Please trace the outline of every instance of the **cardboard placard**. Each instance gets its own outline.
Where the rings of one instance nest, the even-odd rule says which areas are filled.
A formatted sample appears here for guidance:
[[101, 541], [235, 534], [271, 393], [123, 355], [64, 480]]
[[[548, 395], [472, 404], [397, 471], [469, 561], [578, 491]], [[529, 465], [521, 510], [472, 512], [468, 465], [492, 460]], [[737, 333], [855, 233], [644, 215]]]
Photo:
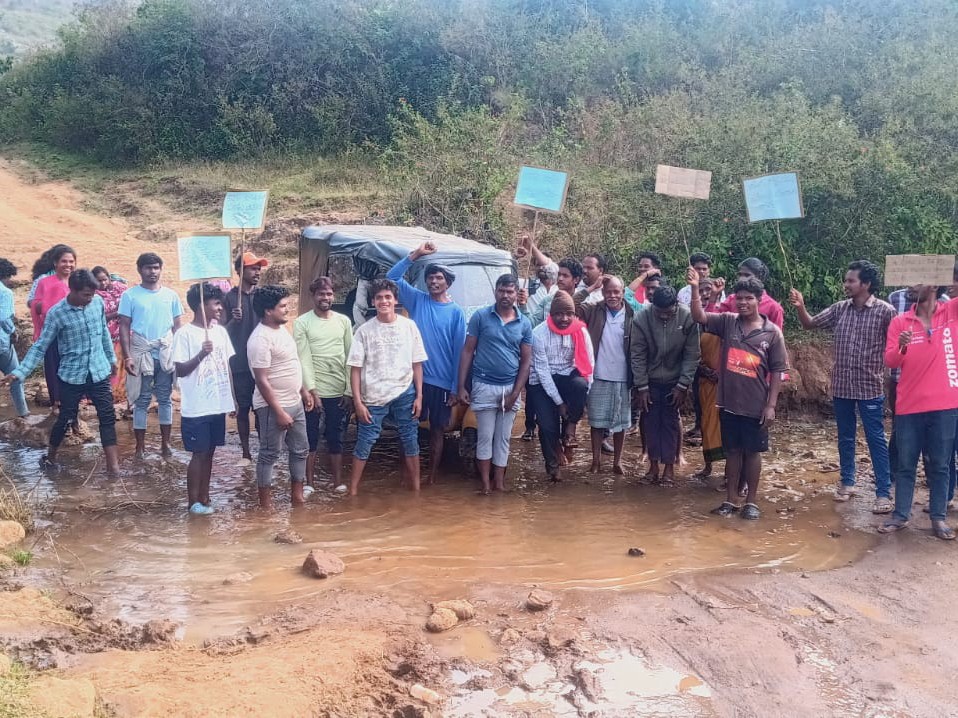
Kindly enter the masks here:
[[566, 172], [526, 166], [520, 168], [514, 203], [519, 206], [529, 209], [554, 213], [559, 213], [563, 210], [567, 194], [569, 177]]
[[189, 281], [232, 277], [233, 261], [231, 253], [231, 237], [226, 234], [204, 233], [183, 233], [177, 235], [179, 263], [179, 277], [181, 281]]
[[798, 218], [805, 217], [798, 174], [793, 172], [766, 175], [744, 179], [743, 186], [749, 223], [762, 221]]
[[222, 216], [222, 223], [223, 229], [235, 229], [258, 230], [263, 228], [264, 224], [269, 191], [264, 189], [255, 191], [230, 191], [225, 195]]
[[890, 287], [909, 287], [919, 285], [947, 286], [952, 284], [955, 261], [955, 255], [890, 255], [886, 256], [884, 284]]
[[655, 193], [684, 198], [708, 200], [710, 195], [711, 172], [663, 165], [658, 165], [656, 171], [656, 178]]

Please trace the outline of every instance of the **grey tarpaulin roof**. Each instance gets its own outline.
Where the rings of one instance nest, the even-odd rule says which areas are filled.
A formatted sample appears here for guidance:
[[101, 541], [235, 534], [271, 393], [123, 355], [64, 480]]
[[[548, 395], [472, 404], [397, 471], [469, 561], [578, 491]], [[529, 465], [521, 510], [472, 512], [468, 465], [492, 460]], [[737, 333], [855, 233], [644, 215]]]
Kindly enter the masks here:
[[434, 241], [438, 247], [437, 252], [429, 257], [430, 261], [448, 265], [479, 264], [490, 266], [512, 267], [513, 259], [509, 252], [472, 240], [451, 235], [432, 232], [420, 227], [407, 227], [364, 225], [327, 225], [306, 227], [301, 234], [304, 240], [327, 241], [331, 254], [346, 253], [372, 261], [382, 266], [390, 267], [426, 241]]

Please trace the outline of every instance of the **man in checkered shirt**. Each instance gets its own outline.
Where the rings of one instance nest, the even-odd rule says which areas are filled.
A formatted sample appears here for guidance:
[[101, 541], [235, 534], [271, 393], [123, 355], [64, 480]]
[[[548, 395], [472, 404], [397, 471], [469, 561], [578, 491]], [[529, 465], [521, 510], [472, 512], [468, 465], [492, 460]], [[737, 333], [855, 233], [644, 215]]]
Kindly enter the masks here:
[[58, 449], [69, 427], [76, 423], [80, 400], [85, 396], [94, 404], [98, 417], [101, 442], [105, 452], [108, 473], [115, 474], [119, 469], [113, 396], [109, 380], [116, 370], [116, 358], [107, 325], [103, 300], [95, 294], [99, 284], [89, 269], [76, 269], [69, 277], [69, 294], [49, 310], [41, 334], [27, 353], [21, 365], [2, 380], [2, 384], [10, 384], [15, 380], [23, 381], [43, 360], [45, 351], [54, 340], [58, 343], [61, 359], [57, 375], [61, 383], [61, 404], [59, 414], [51, 429], [48, 453], [44, 460], [47, 465], [54, 467]]
[[856, 408], [863, 425], [874, 471], [876, 496], [873, 512], [879, 514], [890, 513], [894, 507], [890, 497], [891, 477], [888, 445], [884, 431], [884, 349], [888, 327], [896, 312], [890, 304], [875, 297], [880, 281], [879, 268], [866, 259], [850, 263], [844, 279], [844, 291], [847, 299], [836, 303], [813, 317], [806, 310], [802, 294], [796, 289], [791, 290], [791, 302], [804, 329], [830, 329], [834, 335], [834, 362], [831, 374], [832, 395], [837, 424], [841, 479], [835, 494], [835, 501], [846, 501], [854, 495], [856, 464], [855, 456], [857, 425]]

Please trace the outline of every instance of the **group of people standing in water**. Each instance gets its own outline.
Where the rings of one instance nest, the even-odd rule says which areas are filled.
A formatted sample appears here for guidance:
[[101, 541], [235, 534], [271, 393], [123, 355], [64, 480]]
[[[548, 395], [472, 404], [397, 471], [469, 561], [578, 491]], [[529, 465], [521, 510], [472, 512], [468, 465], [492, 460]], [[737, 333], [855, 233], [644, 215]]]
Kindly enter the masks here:
[[[758, 486], [781, 385], [788, 380], [788, 357], [782, 332], [785, 311], [765, 290], [769, 269], [756, 257], [740, 263], [734, 283], [711, 277], [712, 259], [705, 253], [693, 253], [680, 290], [665, 281], [659, 256], [645, 251], [637, 258], [638, 276], [629, 283], [611, 274], [599, 253], [554, 262], [531, 243], [520, 250], [537, 266], [535, 288], [508, 272], [496, 280], [491, 303], [468, 316], [448, 294], [456, 272], [430, 259], [437, 246], [427, 241], [366, 287], [376, 315], [354, 327], [350, 318], [333, 310], [335, 291], [331, 277], [315, 277], [299, 318], [290, 317], [290, 292], [258, 281], [269, 260], [247, 252], [236, 258], [237, 287], [194, 283], [185, 296], [193, 319], [186, 323], [179, 296], [162, 285], [163, 258], [150, 252], [135, 261], [140, 283], [131, 286], [103, 267], [78, 270], [76, 252], [58, 244], [37, 261], [28, 302], [35, 342], [20, 362], [14, 347], [13, 263], [0, 258], [0, 367], [19, 416], [28, 414], [22, 382], [42, 362], [50, 400], [58, 413], [44, 461], [55, 468], [60, 444], [86, 398], [96, 409], [108, 472], [119, 471], [114, 403], [132, 406], [136, 458], [145, 459], [148, 407], [157, 399], [161, 455], [171, 454], [174, 382], [179, 382], [182, 444], [192, 455], [187, 469], [188, 509], [198, 515], [214, 513], [209, 490], [214, 450], [226, 442], [226, 417], [235, 414], [243, 460], [251, 463], [251, 411], [260, 441], [255, 472], [261, 506], [270, 507], [273, 467], [285, 445], [289, 458], [292, 504], [301, 505], [314, 489], [320, 438], [326, 443], [331, 491], [357, 495], [366, 464], [387, 420], [398, 431], [400, 474], [411, 489], [420, 490], [419, 425], [427, 421], [431, 457], [427, 482], [436, 480], [446, 434], [459, 404], [476, 414], [476, 458], [483, 494], [504, 489], [515, 418], [525, 401], [524, 440], [539, 439], [546, 477], [558, 482], [578, 449], [578, 423], [588, 422], [592, 472], [602, 472], [605, 453], [616, 476], [626, 474], [622, 453], [627, 434], [640, 434], [649, 483], [673, 482], [683, 447], [682, 409], [692, 404], [707, 478], [715, 462], [725, 460], [725, 499], [712, 514], [759, 519]], [[878, 298], [881, 280], [877, 265], [863, 259], [849, 264], [844, 279], [845, 299], [812, 316], [797, 289], [788, 297], [802, 326], [833, 333], [834, 359], [831, 378], [841, 469], [834, 500], [847, 501], [857, 495], [856, 432], [861, 419], [875, 477], [875, 514], [890, 514], [878, 530], [893, 533], [909, 524], [918, 458], [924, 459], [933, 534], [945, 540], [956, 537], [945, 516], [954, 496], [958, 383], [953, 324], [958, 308], [953, 287], [915, 286]], [[352, 415], [357, 428], [348, 480], [344, 474], [344, 432]], [[425, 262], [423, 290], [404, 280], [415, 262]], [[895, 416], [890, 443], [885, 437], [885, 402]]]

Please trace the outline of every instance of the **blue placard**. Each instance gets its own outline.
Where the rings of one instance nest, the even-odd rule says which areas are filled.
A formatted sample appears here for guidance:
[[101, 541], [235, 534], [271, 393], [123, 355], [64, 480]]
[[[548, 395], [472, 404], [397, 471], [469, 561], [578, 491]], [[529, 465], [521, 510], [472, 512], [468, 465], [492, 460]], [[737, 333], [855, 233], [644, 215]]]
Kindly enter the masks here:
[[524, 166], [520, 168], [518, 183], [514, 201], [516, 205], [538, 210], [557, 213], [561, 212], [564, 206], [568, 184], [568, 174], [564, 172]]
[[804, 217], [801, 193], [797, 172], [773, 174], [742, 180], [749, 222], [798, 218]]
[[225, 197], [222, 216], [222, 225], [224, 229], [259, 229], [263, 228], [268, 196], [268, 191], [244, 191], [228, 192]]
[[189, 235], [178, 237], [179, 272], [181, 281], [190, 281], [217, 278], [229, 278], [232, 273], [231, 240], [230, 235]]

